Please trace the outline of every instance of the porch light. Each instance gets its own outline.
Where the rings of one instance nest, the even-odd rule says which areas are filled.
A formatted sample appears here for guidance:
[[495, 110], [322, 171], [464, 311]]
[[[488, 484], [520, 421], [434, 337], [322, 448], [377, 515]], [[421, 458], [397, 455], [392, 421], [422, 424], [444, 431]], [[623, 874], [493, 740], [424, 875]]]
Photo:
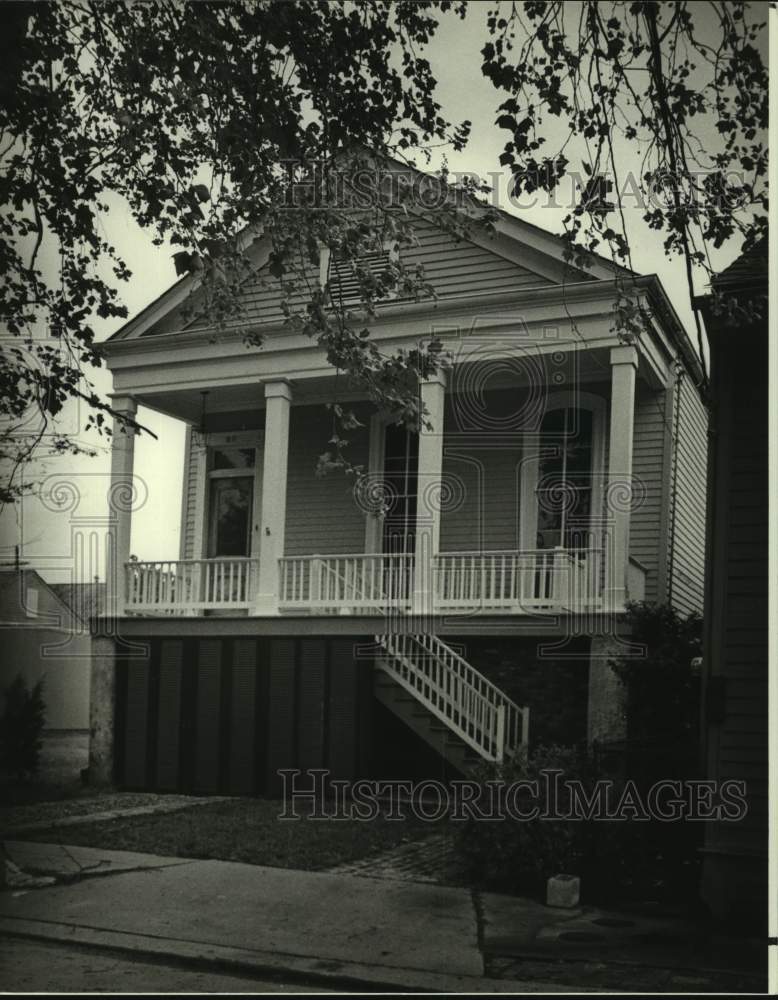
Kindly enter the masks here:
[[193, 429], [193, 442], [197, 448], [202, 448], [206, 447], [208, 439], [208, 434], [206, 422], [207, 410], [207, 398], [209, 394], [208, 390], [201, 391], [201, 412], [199, 424]]

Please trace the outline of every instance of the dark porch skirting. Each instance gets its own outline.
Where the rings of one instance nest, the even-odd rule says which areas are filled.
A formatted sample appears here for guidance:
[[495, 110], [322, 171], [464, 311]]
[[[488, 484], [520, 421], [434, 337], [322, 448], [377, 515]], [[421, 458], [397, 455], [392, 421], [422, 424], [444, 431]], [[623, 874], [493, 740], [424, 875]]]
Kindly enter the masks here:
[[365, 777], [369, 768], [372, 701], [372, 638], [215, 637], [154, 637], [146, 640], [149, 655], [116, 657], [114, 773], [116, 784], [123, 788], [204, 794], [280, 796], [280, 768], [328, 768], [336, 779]]

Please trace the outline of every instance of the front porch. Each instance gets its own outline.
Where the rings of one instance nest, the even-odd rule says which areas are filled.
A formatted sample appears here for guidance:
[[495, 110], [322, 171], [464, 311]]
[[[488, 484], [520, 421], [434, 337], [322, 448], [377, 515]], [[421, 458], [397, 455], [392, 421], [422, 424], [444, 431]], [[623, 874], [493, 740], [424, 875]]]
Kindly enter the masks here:
[[[421, 382], [418, 391], [429, 421], [417, 435], [387, 420], [356, 393], [349, 402], [359, 417], [349, 445], [360, 475], [315, 477], [314, 471], [329, 417], [324, 405], [335, 389], [328, 379], [267, 379], [263, 384], [210, 390], [209, 419], [195, 417], [196, 392], [179, 389], [114, 398], [114, 409], [133, 415], [140, 400], [189, 423], [184, 461], [179, 558], [158, 559], [152, 551], [131, 557], [131, 505], [115, 504], [108, 553], [109, 612], [118, 617], [439, 616], [536, 616], [622, 612], [627, 599], [642, 600], [649, 572], [630, 552], [630, 524], [636, 511], [641, 523], [640, 545], [659, 498], [640, 511], [632, 502], [632, 449], [636, 434], [645, 435], [656, 424], [657, 398], [647, 376], [635, 392], [640, 358], [635, 347], [616, 347], [552, 355], [560, 378], [536, 388], [520, 371], [495, 379], [483, 396], [472, 397], [469, 380], [485, 370], [480, 359]], [[114, 434], [111, 496], [120, 497], [133, 483], [134, 437], [118, 431]], [[523, 412], [538, 390], [544, 405], [529, 419]], [[653, 438], [640, 450], [654, 461]]]
[[[348, 615], [427, 614], [495, 614], [519, 615], [537, 612], [580, 613], [604, 610], [602, 550], [559, 548], [519, 551], [441, 553], [430, 558], [428, 571], [418, 571], [412, 555], [353, 554], [282, 557], [278, 560], [276, 586], [280, 614]], [[124, 613], [130, 615], [198, 615], [211, 612], [261, 614], [259, 559], [228, 557], [169, 561], [129, 561], [125, 566]]]

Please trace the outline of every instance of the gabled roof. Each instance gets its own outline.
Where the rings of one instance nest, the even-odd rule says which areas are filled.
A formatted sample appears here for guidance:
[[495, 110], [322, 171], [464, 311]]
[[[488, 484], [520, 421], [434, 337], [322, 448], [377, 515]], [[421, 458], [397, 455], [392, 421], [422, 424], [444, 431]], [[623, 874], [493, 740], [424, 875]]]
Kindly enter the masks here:
[[[471, 225], [460, 247], [470, 249], [473, 268], [503, 270], [499, 278], [495, 272], [492, 288], [515, 280], [524, 285], [560, 284], [586, 280], [609, 279], [618, 276], [630, 276], [632, 272], [596, 254], [592, 255], [590, 265], [586, 270], [564, 261], [564, 239], [503, 210], [485, 206], [466, 196], [457, 211], [463, 221], [471, 220]], [[181, 278], [110, 337], [109, 341], [133, 339], [149, 335], [151, 331], [168, 332], [180, 329], [206, 328], [207, 324], [183, 315], [184, 306], [195, 307], [199, 279], [197, 275], [188, 275]], [[257, 303], [255, 314], [249, 310], [247, 322], [260, 325], [281, 325], [284, 318], [280, 305], [282, 295], [280, 282], [269, 278], [266, 267], [270, 249], [270, 239], [262, 234], [261, 227], [256, 225], [245, 230], [239, 238], [245, 241], [256, 275], [245, 283], [246, 297]], [[434, 183], [435, 178], [407, 165], [392, 160], [385, 169], [399, 173], [403, 171], [416, 178]], [[410, 208], [420, 229], [428, 229], [435, 222], [424, 216], [422, 210]], [[455, 293], [451, 282], [439, 290], [434, 280], [429, 281], [440, 298], [452, 298]], [[493, 234], [486, 234], [479, 229], [478, 223], [488, 212], [493, 220]], [[413, 248], [402, 251], [403, 260], [412, 264], [423, 262]], [[259, 288], [262, 282], [271, 289], [268, 295], [263, 295]], [[318, 281], [318, 273], [310, 276]], [[487, 265], [490, 258], [496, 264]]]
[[725, 269], [713, 277], [711, 284], [714, 289], [720, 292], [740, 290], [744, 291], [753, 288], [767, 287], [768, 281], [768, 239], [765, 237], [749, 250], [742, 254]]
[[[60, 617], [59, 626], [72, 625], [74, 610], [63, 598], [57, 585], [48, 584], [35, 569], [28, 566], [0, 565], [0, 624], [7, 625], [16, 624], [31, 627], [36, 626], [36, 619], [40, 618], [39, 624], [43, 627], [50, 625], [52, 615]], [[27, 591], [30, 587], [46, 595], [46, 602], [39, 599], [36, 608], [26, 607]]]

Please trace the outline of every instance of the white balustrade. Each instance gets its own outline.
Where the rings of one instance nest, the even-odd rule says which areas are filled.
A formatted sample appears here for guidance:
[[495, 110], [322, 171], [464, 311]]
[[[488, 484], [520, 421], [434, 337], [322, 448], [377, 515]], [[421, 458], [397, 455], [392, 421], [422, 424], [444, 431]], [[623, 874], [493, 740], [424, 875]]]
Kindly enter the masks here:
[[233, 610], [246, 609], [251, 605], [255, 588], [257, 561], [249, 558], [225, 557], [212, 559], [155, 561], [144, 562], [134, 561], [125, 564], [126, 599], [125, 608], [127, 614], [192, 614], [208, 610]]
[[602, 555], [597, 549], [575, 550], [557, 548], [521, 551], [467, 552], [440, 554], [435, 561], [435, 604], [438, 611], [474, 611], [504, 613], [519, 613], [546, 609], [578, 612], [595, 609], [601, 604], [600, 568]]
[[[434, 558], [432, 573], [434, 611], [443, 612], [519, 614], [544, 610], [584, 612], [602, 608], [602, 552], [598, 549], [574, 550], [559, 548], [543, 550], [445, 553]], [[282, 611], [327, 614], [381, 614], [411, 611], [414, 584], [413, 555], [350, 554], [291, 556], [279, 559], [279, 606]], [[258, 577], [258, 559], [235, 557], [206, 559], [129, 562], [125, 565], [125, 609], [128, 614], [196, 614], [207, 610], [254, 609]]]
[[286, 610], [308, 610], [323, 613], [351, 612], [360, 613], [378, 612], [383, 613], [393, 610], [407, 610], [410, 605], [413, 583], [413, 558], [409, 555], [360, 554], [356, 555], [341, 555], [284, 557], [281, 561], [279, 605]]

